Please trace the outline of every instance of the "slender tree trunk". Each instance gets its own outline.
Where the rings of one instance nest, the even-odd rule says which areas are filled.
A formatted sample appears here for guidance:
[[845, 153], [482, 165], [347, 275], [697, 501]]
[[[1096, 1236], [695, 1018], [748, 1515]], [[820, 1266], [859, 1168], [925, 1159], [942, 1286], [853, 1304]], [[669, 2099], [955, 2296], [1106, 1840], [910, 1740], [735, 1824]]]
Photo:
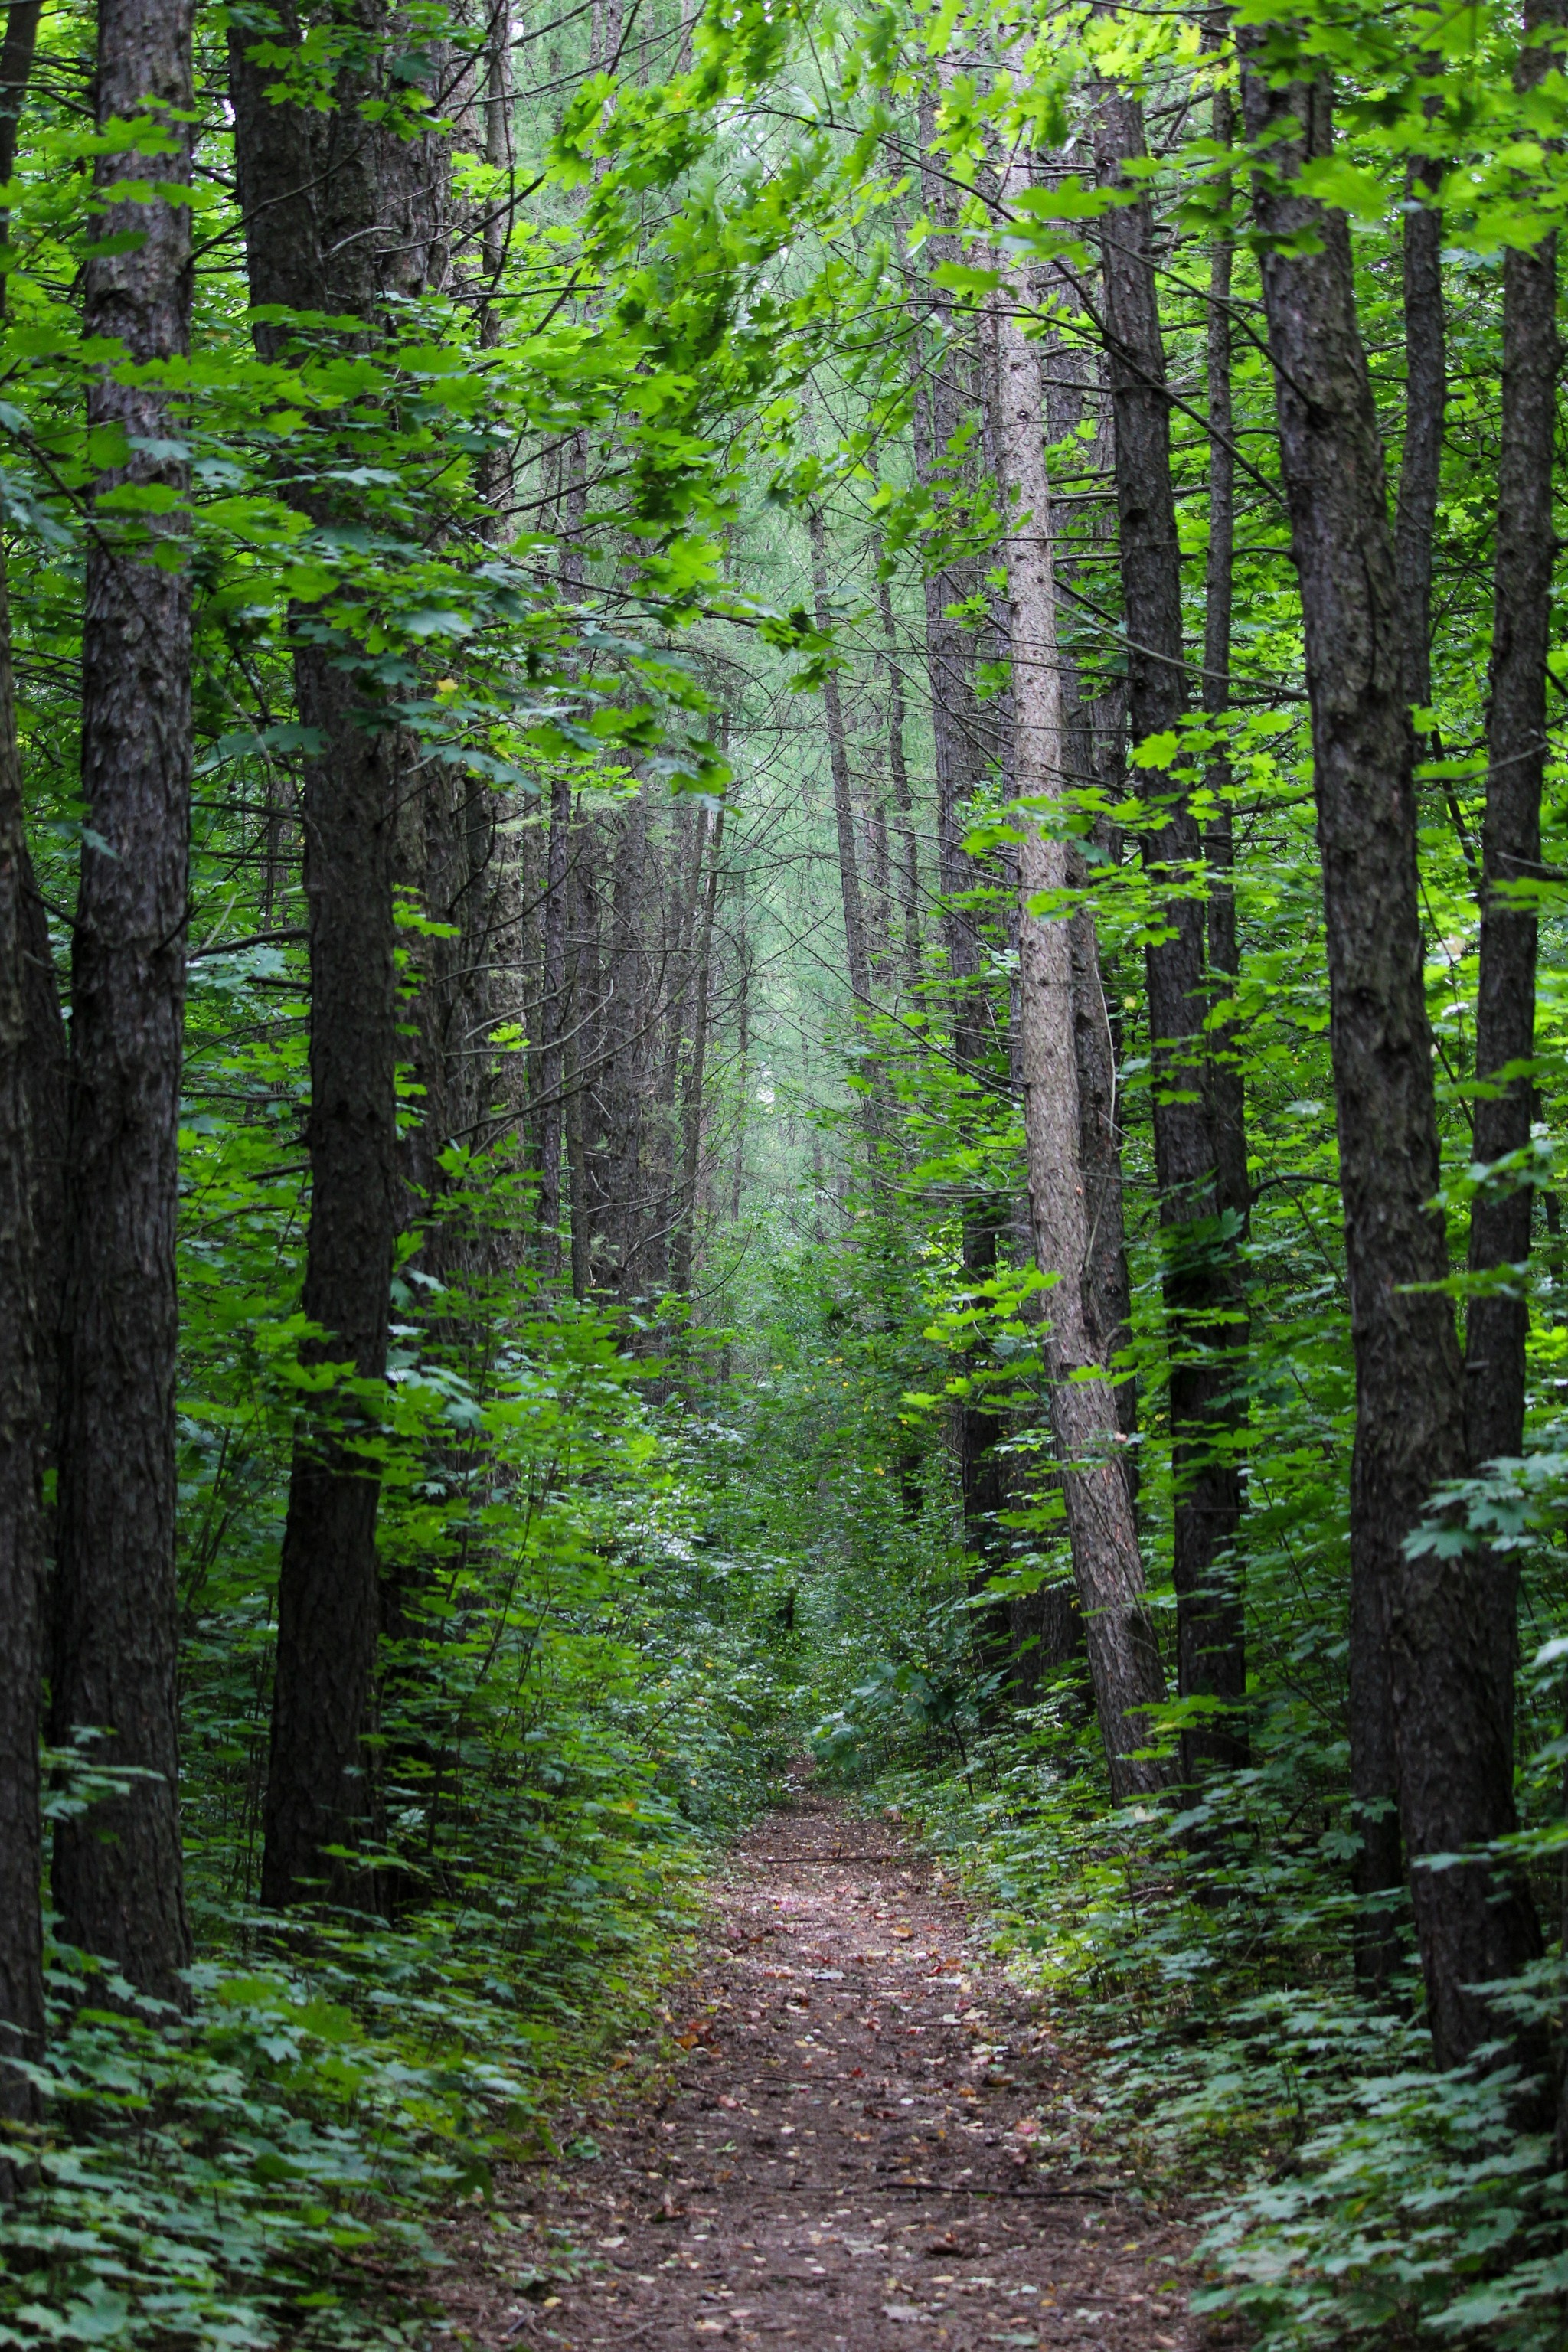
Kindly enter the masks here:
[[[829, 667], [824, 679], [823, 691], [832, 781], [848, 973], [856, 1022], [863, 1022], [872, 1010], [869, 955], [855, 836], [854, 808], [843, 710], [837, 671]], [[828, 628], [826, 523], [819, 509], [813, 508], [809, 520], [816, 617], [819, 632]]]
[[563, 1207], [562, 1166], [565, 1071], [564, 1039], [568, 1024], [567, 984], [567, 908], [572, 813], [570, 782], [563, 772], [557, 772], [552, 787], [546, 866], [543, 923], [543, 956], [539, 1120], [540, 1182], [538, 1209], [542, 1263], [548, 1275], [560, 1272]]
[[918, 845], [912, 796], [906, 757], [903, 683], [889, 583], [879, 578], [879, 602], [889, 685], [888, 717], [889, 769], [894, 810], [898, 818], [898, 894], [901, 919], [903, 985], [912, 1002], [918, 995], [921, 974], [921, 947]]
[[608, 1101], [607, 1219], [616, 1282], [624, 1302], [636, 1280], [643, 1222], [638, 1205], [644, 1160], [646, 1091], [640, 1082], [647, 1052], [638, 1033], [647, 1011], [643, 910], [647, 861], [648, 792], [643, 784], [624, 809], [619, 821], [612, 898], [609, 972], [607, 1097]]
[[691, 1055], [687, 1070], [682, 1116], [682, 1162], [671, 1275], [673, 1287], [684, 1294], [689, 1294], [695, 1247], [703, 1123], [703, 1100], [710, 1021], [710, 982], [726, 808], [721, 803], [710, 829], [707, 878], [694, 979]]
[[[1251, 68], [1244, 74], [1246, 131], [1266, 155], [1254, 189], [1283, 467], [1302, 604], [1331, 992], [1331, 1029], [1357, 1395], [1351, 1499], [1352, 1790], [1363, 1838], [1396, 1777], [1436, 2053], [1448, 2066], [1509, 2029], [1476, 1987], [1510, 1975], [1541, 1947], [1529, 1896], [1501, 1871], [1479, 1861], [1435, 1870], [1423, 1864], [1505, 1837], [1514, 1827], [1510, 1706], [1499, 1643], [1482, 1632], [1495, 1622], [1497, 1562], [1473, 1554], [1407, 1559], [1403, 1542], [1435, 1486], [1466, 1469], [1462, 1375], [1449, 1298], [1443, 1218], [1434, 1207], [1439, 1157], [1419, 921], [1413, 739], [1404, 689], [1404, 644], [1381, 438], [1357, 317], [1346, 219], [1289, 188], [1289, 175], [1331, 147], [1330, 98], [1321, 83], [1275, 91]], [[1280, 251], [1279, 241], [1307, 236], [1316, 250]], [[1394, 1757], [1374, 1710], [1392, 1712]]]
[[[1204, 902], [1180, 887], [1202, 864], [1204, 844], [1189, 803], [1171, 776], [1151, 773], [1145, 785], [1159, 805], [1142, 846], [1154, 886], [1171, 888], [1161, 911], [1164, 936], [1146, 950], [1146, 969], [1154, 1068], [1152, 1116], [1163, 1260], [1174, 1492], [1173, 1549], [1180, 1694], [1242, 1707], [1246, 1690], [1245, 1623], [1235, 1560], [1241, 1510], [1235, 1394], [1246, 1318], [1234, 1242], [1221, 1217], [1217, 1179], [1221, 1158], [1205, 1028], [1211, 1001]], [[1181, 575], [1170, 453], [1170, 422], [1149, 198], [1143, 194], [1105, 215], [1100, 237], [1110, 378], [1115, 413], [1115, 462], [1131, 733], [1137, 741], [1174, 730], [1185, 711]], [[1123, 185], [1126, 164], [1146, 154], [1141, 105], [1120, 92], [1107, 91], [1096, 114], [1096, 153], [1102, 184]], [[1197, 1724], [1182, 1739], [1184, 1777], [1246, 1761], [1247, 1734], [1237, 1713]]]
[[[1557, 239], [1551, 236], [1530, 251], [1509, 250], [1504, 257], [1502, 382], [1479, 973], [1475, 1074], [1487, 1087], [1475, 1102], [1473, 1158], [1485, 1166], [1528, 1149], [1531, 1139], [1534, 1032], [1537, 924], [1533, 911], [1509, 902], [1508, 887], [1540, 873], [1542, 781], [1548, 751], [1546, 699], [1555, 537], [1552, 502], [1557, 375], [1563, 357], [1556, 329]], [[1507, 1287], [1471, 1298], [1467, 1316], [1466, 1389], [1468, 1450], [1474, 1465], [1523, 1451], [1528, 1313], [1521, 1272], [1529, 1255], [1533, 1189], [1517, 1182], [1479, 1193], [1472, 1205], [1468, 1260], [1472, 1274], [1521, 1269]], [[1506, 1671], [1511, 1691], [1517, 1633], [1517, 1556], [1509, 1552], [1495, 1560], [1499, 1675]], [[1563, 0], [1528, 0], [1526, 32], [1565, 22]], [[1560, 58], [1535, 47], [1521, 58], [1521, 77], [1531, 82]]]
[[[1120, 1801], [1160, 1788], [1163, 1772], [1134, 1752], [1147, 1742], [1147, 1711], [1165, 1696], [1159, 1654], [1145, 1600], [1142, 1562], [1108, 1360], [1108, 1335], [1097, 1330], [1086, 1275], [1092, 1249], [1083, 1167], [1070, 923], [1056, 911], [1037, 912], [1034, 901], [1066, 891], [1069, 879], [1067, 844], [1031, 824], [1020, 845], [1021, 1055], [1032, 1225], [1038, 1265], [1049, 1279], [1044, 1352], [1078, 1591], [1086, 1623], [1090, 1670], [1114, 1795]], [[1038, 352], [1005, 309], [1000, 320], [1001, 386], [999, 439], [1005, 489], [1016, 498], [1006, 543], [1018, 793], [1026, 804], [1055, 802], [1063, 792], [1065, 743], [1057, 635], [1049, 497], [1044, 465], [1042, 391]]]
[[[168, 394], [158, 381], [121, 383], [106, 366], [89, 388], [89, 426], [123, 432], [133, 446], [127, 465], [98, 478], [87, 561], [82, 664], [82, 778], [87, 814], [72, 962], [67, 1277], [62, 1340], [53, 1721], [57, 1740], [89, 1726], [104, 1731], [100, 1760], [146, 1773], [123, 1796], [58, 1827], [52, 1880], [66, 1937], [116, 1966], [142, 1991], [183, 2000], [180, 1972], [189, 1958], [178, 1801], [174, 1410], [178, 1321], [175, 1251], [191, 765], [191, 615], [184, 461], [163, 456], [178, 428]], [[148, 159], [133, 151], [101, 156], [96, 173], [98, 236], [135, 243], [89, 260], [84, 274], [84, 333], [121, 346], [139, 369], [181, 360], [188, 349], [190, 213], [183, 203], [115, 201], [115, 182], [147, 177]], [[188, 0], [100, 0], [96, 99], [99, 126], [140, 116], [174, 140], [152, 166], [163, 183], [189, 178], [193, 22]], [[166, 517], [125, 523], [102, 500], [127, 483], [171, 488], [179, 501]]]
[[[1235, 425], [1231, 385], [1231, 291], [1233, 247], [1228, 235], [1220, 235], [1212, 251], [1206, 362], [1209, 439], [1208, 467], [1209, 538], [1205, 571], [1205, 614], [1203, 702], [1206, 713], [1219, 720], [1229, 708], [1235, 544]], [[1231, 1232], [1245, 1233], [1250, 1218], [1244, 1087], [1236, 1025], [1226, 1020], [1210, 1032], [1210, 1092], [1216, 1157], [1216, 1202]], [[1213, 985], [1233, 993], [1240, 971], [1234, 874], [1231, 765], [1223, 740], [1210, 755], [1209, 782], [1217, 808], [1203, 837], [1209, 867], [1206, 907], [1207, 952]], [[1228, 148], [1236, 133], [1230, 91], [1221, 88], [1212, 101], [1214, 141]], [[1228, 206], [1233, 190], [1226, 173], [1215, 192]]]

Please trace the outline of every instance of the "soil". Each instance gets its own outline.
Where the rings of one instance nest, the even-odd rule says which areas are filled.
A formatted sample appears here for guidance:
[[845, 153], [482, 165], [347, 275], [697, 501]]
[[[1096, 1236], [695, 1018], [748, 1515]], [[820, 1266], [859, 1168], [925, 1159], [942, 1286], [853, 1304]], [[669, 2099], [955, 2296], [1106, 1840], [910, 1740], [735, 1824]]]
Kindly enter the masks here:
[[448, 2233], [437, 2352], [460, 2345], [687, 2352], [707, 2343], [797, 2345], [803, 2352], [975, 2352], [981, 2347], [1094, 2345], [1118, 2352], [1193, 2352], [1215, 2342], [1186, 2312], [1188, 2235], [1080, 2156], [1086, 2089], [1054, 2042], [1048, 2014], [988, 1963], [984, 1932], [890, 1828], [805, 1792], [734, 1849], [715, 1885], [704, 1966], [677, 2005], [676, 2066], [552, 2164], [503, 2174], [490, 2214]]

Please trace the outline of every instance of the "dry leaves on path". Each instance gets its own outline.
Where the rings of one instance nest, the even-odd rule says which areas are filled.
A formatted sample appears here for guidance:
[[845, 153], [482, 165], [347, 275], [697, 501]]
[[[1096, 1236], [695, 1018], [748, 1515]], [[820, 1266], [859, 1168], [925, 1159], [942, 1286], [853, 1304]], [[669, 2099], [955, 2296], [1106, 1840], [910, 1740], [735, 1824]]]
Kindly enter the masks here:
[[880, 1824], [806, 1794], [759, 1827], [731, 1857], [717, 1889], [707, 1965], [678, 2009], [678, 2067], [665, 2096], [594, 2128], [572, 2161], [505, 2174], [491, 2219], [449, 2234], [440, 2352], [460, 2344], [684, 2352], [707, 2342], [800, 2347], [800, 2352], [979, 2352], [980, 2347], [1100, 2346], [1111, 2352], [1196, 2352], [1205, 2339], [1186, 2311], [1183, 2233], [1079, 2161], [1083, 2095], [1040, 2013], [991, 1968], [965, 1912]]

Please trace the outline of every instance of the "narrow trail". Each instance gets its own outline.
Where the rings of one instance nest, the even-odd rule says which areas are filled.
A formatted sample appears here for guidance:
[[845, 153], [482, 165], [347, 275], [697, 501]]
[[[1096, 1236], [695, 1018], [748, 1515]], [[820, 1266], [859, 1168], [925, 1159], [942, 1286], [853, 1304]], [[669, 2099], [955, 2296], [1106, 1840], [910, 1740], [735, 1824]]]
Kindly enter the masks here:
[[[983, 1941], [964, 1909], [879, 1820], [865, 1821], [805, 1791], [736, 1848], [716, 1886], [709, 1960], [678, 2009], [683, 2053], [667, 2095], [592, 2130], [593, 2145], [561, 2165], [509, 2172], [500, 2188], [497, 2220], [453, 2231], [441, 2297], [449, 2317], [437, 2352], [464, 2338], [476, 2346], [636, 2347], [637, 2352], [689, 2352], [706, 2341], [797, 2343], [806, 2352], [908, 2352], [1091, 2344], [1126, 2352], [1196, 2352], [1212, 2339], [1185, 2313], [1184, 2234], [1078, 2166], [1074, 2088], [1042, 2012], [984, 1961]], [[558, 2250], [568, 2241], [587, 2259], [575, 2268]]]

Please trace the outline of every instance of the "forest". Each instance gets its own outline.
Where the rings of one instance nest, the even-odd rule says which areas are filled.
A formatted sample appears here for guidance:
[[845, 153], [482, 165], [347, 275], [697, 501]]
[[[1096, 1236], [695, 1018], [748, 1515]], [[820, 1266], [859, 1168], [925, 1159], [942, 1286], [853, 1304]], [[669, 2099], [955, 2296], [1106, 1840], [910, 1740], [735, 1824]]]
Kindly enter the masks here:
[[963, 1897], [1078, 2070], [1040, 2158], [1182, 2207], [1192, 2326], [1258, 2347], [1562, 2347], [1568, 2332], [1568, 628], [1558, 629], [1560, 222], [1568, 200], [1565, 0], [8, 0], [0, 50], [0, 2347], [426, 2347], [432, 2231], [542, 2150], [636, 2037], [668, 2035], [717, 1861], [806, 1779], [851, 1819], [893, 1821]]

